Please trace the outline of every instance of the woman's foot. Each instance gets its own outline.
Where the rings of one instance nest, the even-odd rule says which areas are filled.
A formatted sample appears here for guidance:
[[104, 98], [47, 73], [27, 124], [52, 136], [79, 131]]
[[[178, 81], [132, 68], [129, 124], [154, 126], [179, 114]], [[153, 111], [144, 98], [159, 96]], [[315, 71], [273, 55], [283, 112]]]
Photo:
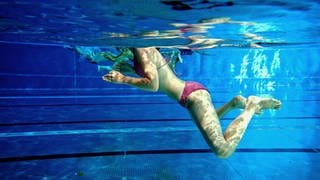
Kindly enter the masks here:
[[247, 108], [254, 108], [256, 114], [261, 114], [263, 109], [279, 109], [281, 105], [281, 102], [279, 100], [272, 98], [262, 98], [255, 96], [249, 96], [247, 100], [246, 107]]

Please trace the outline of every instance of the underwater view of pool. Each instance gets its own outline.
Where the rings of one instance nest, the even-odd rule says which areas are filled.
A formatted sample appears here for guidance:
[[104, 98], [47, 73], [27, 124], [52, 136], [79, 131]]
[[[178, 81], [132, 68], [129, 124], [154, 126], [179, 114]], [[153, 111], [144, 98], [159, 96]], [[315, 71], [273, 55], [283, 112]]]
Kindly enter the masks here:
[[[1, 56], [0, 75], [0, 179], [186, 179], [317, 179], [320, 175], [320, 144], [318, 140], [320, 133], [320, 113], [318, 109], [320, 102], [320, 33], [320, 3], [315, 0], [301, 2], [296, 0], [253, 1], [169, 0], [101, 0], [92, 2], [81, 0], [53, 1], [48, 0], [42, 1], [29, 0], [25, 1], [0, 1], [0, 52]], [[200, 82], [208, 88], [215, 108], [220, 107], [237, 95], [247, 97], [251, 95], [278, 98], [282, 104], [280, 110], [266, 110], [260, 115], [254, 115], [236, 151], [227, 159], [218, 158], [210, 149], [187, 110], [161, 92], [144, 91], [130, 86], [105, 82], [101, 78], [112, 68], [113, 62], [91, 63], [88, 56], [98, 61], [102, 52], [118, 53], [119, 47], [156, 47], [165, 58], [182, 57], [174, 68], [174, 73], [183, 80]], [[223, 131], [243, 111], [235, 109], [220, 120]]]

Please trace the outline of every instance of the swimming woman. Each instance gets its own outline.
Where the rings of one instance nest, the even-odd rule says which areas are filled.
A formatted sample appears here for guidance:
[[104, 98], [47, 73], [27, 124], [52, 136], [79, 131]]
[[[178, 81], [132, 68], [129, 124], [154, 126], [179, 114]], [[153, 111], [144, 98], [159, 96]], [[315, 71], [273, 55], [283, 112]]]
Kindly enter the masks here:
[[[177, 101], [188, 110], [207, 143], [215, 154], [221, 158], [227, 158], [234, 152], [245, 132], [248, 125], [254, 114], [260, 114], [263, 109], [277, 109], [281, 107], [281, 102], [272, 98], [262, 98], [254, 96], [247, 97], [247, 99], [241, 96], [235, 96], [232, 100], [216, 110], [213, 105], [208, 91], [202, 84], [195, 82], [186, 82], [178, 78], [173, 72], [168, 63], [156, 48], [151, 47], [147, 48], [137, 48], [127, 49], [118, 56], [107, 55], [110, 60], [115, 61], [119, 58], [129, 55], [133, 58], [134, 70], [140, 77], [133, 77], [125, 75], [120, 71], [112, 70], [101, 78], [106, 81], [113, 83], [125, 84], [145, 90], [154, 92], [159, 91], [163, 92], [173, 99]], [[234, 119], [226, 129], [223, 134], [219, 119], [232, 110], [237, 108], [244, 109], [239, 116]]]

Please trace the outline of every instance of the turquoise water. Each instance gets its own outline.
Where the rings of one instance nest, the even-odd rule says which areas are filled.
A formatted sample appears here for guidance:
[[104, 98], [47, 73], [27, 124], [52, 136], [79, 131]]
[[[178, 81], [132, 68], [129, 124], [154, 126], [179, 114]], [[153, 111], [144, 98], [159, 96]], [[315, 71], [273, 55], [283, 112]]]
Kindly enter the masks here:
[[[193, 9], [177, 10], [178, 6], [157, 1], [148, 1], [148, 5], [138, 0], [134, 5], [128, 1], [100, 1], [89, 3], [82, 1], [67, 1], [63, 3], [47, 1], [40, 3], [33, 1], [0, 2], [1, 31], [0, 36], [1, 45], [0, 88], [0, 175], [2, 179], [219, 179], [317, 179], [320, 175], [319, 116], [319, 71], [320, 67], [318, 42], [319, 38], [318, 12], [320, 4], [316, 1], [299, 2], [295, 1], [240, 1], [232, 3], [225, 1], [204, 2], [196, 1], [185, 1], [184, 6]], [[179, 45], [180, 48], [197, 47], [204, 48], [203, 44], [191, 45], [188, 36], [204, 36], [199, 39], [222, 39], [215, 44], [218, 47], [193, 50], [192, 54], [182, 55], [183, 62], [177, 65], [176, 72], [182, 79], [199, 81], [207, 86], [211, 93], [214, 105], [218, 107], [239, 93], [244, 96], [255, 95], [276, 97], [282, 101], [282, 108], [278, 111], [266, 111], [260, 116], [255, 116], [235, 153], [228, 159], [219, 159], [210, 151], [185, 109], [161, 93], [144, 92], [127, 86], [109, 84], [102, 81], [101, 77], [104, 72], [98, 72], [96, 66], [65, 47], [67, 45], [87, 45], [114, 50], [114, 46], [128, 46], [133, 44], [137, 46], [151, 45], [168, 46]], [[171, 30], [175, 30], [180, 27], [169, 25], [176, 22], [192, 25], [193, 30], [188, 30], [180, 34], [164, 34]], [[220, 121], [224, 129], [240, 111], [235, 110]], [[225, 17], [232, 19], [220, 24], [203, 24], [210, 19]], [[204, 26], [211, 26], [206, 32], [200, 33], [194, 29]], [[250, 43], [265, 47], [261, 48], [250, 47]], [[158, 29], [155, 35], [145, 36]]]

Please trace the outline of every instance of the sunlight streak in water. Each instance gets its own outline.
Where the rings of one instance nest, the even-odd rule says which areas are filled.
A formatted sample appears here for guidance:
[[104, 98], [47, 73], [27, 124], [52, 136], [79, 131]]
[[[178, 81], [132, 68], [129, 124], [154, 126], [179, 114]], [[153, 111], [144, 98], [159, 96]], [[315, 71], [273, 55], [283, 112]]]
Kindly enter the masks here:
[[[239, 75], [236, 76], [235, 79], [238, 79], [240, 84], [245, 89], [249, 88], [246, 81], [252, 80], [256, 81], [254, 83], [254, 89], [259, 92], [271, 91], [275, 91], [275, 87], [276, 83], [274, 79], [276, 77], [276, 73], [280, 68], [280, 50], [275, 50], [273, 56], [272, 60], [267, 58], [271, 56], [268, 56], [266, 51], [261, 49], [257, 50], [251, 50], [246, 54], [243, 57], [240, 69]], [[251, 77], [253, 78], [248, 78]]]

